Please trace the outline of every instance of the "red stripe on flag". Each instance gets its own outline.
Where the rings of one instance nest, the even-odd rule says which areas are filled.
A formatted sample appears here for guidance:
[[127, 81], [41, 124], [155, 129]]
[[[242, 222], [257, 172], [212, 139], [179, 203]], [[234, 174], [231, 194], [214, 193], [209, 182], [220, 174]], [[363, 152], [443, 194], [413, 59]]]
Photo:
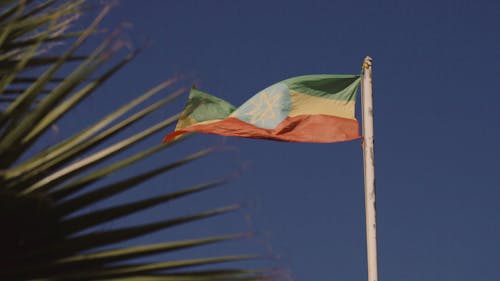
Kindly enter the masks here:
[[250, 138], [268, 139], [292, 142], [302, 142], [325, 143], [346, 141], [360, 138], [359, 131], [359, 124], [357, 120], [350, 119], [326, 115], [299, 115], [292, 117], [288, 117], [284, 120], [274, 129], [266, 129], [257, 127], [253, 125], [232, 117], [211, 123], [194, 125], [172, 133], [166, 136], [163, 141], [167, 142], [182, 134], [189, 132], [197, 132], [229, 136], [234, 136]]

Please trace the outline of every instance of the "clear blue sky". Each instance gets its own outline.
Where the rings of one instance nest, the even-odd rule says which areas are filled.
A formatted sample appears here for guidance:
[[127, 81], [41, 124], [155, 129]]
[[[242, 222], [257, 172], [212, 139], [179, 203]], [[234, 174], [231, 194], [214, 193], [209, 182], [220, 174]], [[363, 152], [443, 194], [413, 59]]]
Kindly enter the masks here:
[[[499, 114], [500, 2], [492, 0], [465, 1], [131, 1], [122, 0], [108, 18], [105, 25], [116, 26], [124, 21], [134, 24], [127, 32], [135, 47], [151, 40], [151, 45], [126, 69], [104, 88], [105, 102], [95, 97], [89, 101], [101, 113], [144, 91], [167, 77], [177, 74], [186, 75], [185, 86], [196, 80], [199, 88], [238, 105], [265, 87], [292, 76], [323, 73], [342, 74], [358, 74], [365, 55], [373, 56], [377, 192], [380, 280], [417, 281], [497, 280], [500, 261], [500, 188], [499, 181], [500, 137]], [[207, 234], [257, 230], [255, 251], [281, 257], [272, 264], [290, 269], [296, 281], [366, 280], [362, 154], [360, 141], [332, 144], [285, 143], [204, 135], [200, 134], [171, 151], [163, 153], [140, 165], [136, 169], [157, 166], [203, 147], [224, 145], [224, 150], [192, 165], [150, 182], [144, 188], [126, 196], [147, 196], [164, 192], [171, 186], [180, 187], [243, 170], [235, 181], [219, 189], [148, 213], [148, 219], [159, 219], [182, 208], [185, 212], [200, 210], [233, 202], [243, 203], [247, 206], [242, 213], [183, 228], [179, 232], [147, 236], [150, 241], [172, 238], [185, 232], [194, 237]], [[151, 119], [159, 121], [183, 109], [184, 96]], [[170, 129], [157, 136], [159, 141]], [[134, 220], [141, 221], [146, 217], [136, 216]]]

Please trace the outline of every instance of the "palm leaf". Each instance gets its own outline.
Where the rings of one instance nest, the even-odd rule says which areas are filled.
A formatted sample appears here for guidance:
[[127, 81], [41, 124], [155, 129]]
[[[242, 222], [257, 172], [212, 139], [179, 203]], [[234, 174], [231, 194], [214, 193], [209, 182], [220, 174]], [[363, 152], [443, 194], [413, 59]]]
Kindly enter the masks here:
[[[156, 232], [235, 211], [240, 205], [231, 205], [188, 214], [183, 214], [155, 221], [103, 230], [98, 228], [103, 225], [172, 201], [189, 202], [190, 195], [213, 189], [223, 184], [225, 180], [202, 182], [186, 188], [172, 190], [163, 194], [95, 209], [97, 203], [139, 186], [174, 169], [191, 163], [212, 152], [212, 148], [198, 150], [184, 157], [138, 173], [121, 176], [117, 173], [153, 155], [172, 148], [189, 136], [143, 149], [131, 155], [125, 153], [132, 147], [172, 125], [180, 114], [175, 114], [129, 136], [123, 135], [131, 125], [137, 123], [186, 92], [182, 87], [173, 87], [178, 78], [169, 79], [131, 100], [81, 131], [71, 132], [68, 137], [44, 149], [38, 149], [51, 126], [71, 115], [73, 109], [87, 97], [95, 93], [138, 54], [136, 50], [110, 64], [110, 57], [120, 55], [121, 44], [117, 42], [117, 31], [108, 35], [91, 51], [82, 50], [82, 45], [99, 34], [99, 24], [110, 9], [110, 5], [101, 7], [93, 21], [83, 30], [72, 30], [72, 24], [81, 13], [88, 12], [85, 0], [68, 1], [62, 0], [0, 0], [0, 102], [4, 106], [0, 110], [0, 223], [2, 230], [0, 265], [0, 280], [154, 280], [189, 281], [269, 280], [277, 276], [276, 271], [240, 268], [243, 261], [260, 257], [253, 254], [240, 254], [213, 256], [196, 255], [179, 261], [171, 252], [227, 241], [243, 241], [249, 234], [219, 235], [151, 244], [140, 244], [125, 246], [123, 242]], [[140, 107], [156, 95], [167, 91], [171, 94]], [[116, 173], [113, 182], [99, 184], [101, 180]], [[61, 51], [49, 52], [54, 44], [65, 46]], [[152, 262], [139, 262], [143, 257], [158, 258]], [[221, 268], [218, 264], [232, 264], [237, 261], [233, 268]]]

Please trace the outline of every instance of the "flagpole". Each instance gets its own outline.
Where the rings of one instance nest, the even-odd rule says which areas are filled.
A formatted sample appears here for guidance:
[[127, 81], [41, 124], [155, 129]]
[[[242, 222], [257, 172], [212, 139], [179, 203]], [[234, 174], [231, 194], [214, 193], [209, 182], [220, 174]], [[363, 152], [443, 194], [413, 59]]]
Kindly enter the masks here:
[[362, 98], [362, 122], [363, 144], [364, 171], [365, 191], [366, 232], [367, 249], [368, 281], [377, 281], [378, 279], [376, 225], [376, 212], [375, 189], [374, 154], [373, 112], [372, 83], [372, 58], [367, 56], [364, 61], [363, 65], [362, 86], [361, 92]]

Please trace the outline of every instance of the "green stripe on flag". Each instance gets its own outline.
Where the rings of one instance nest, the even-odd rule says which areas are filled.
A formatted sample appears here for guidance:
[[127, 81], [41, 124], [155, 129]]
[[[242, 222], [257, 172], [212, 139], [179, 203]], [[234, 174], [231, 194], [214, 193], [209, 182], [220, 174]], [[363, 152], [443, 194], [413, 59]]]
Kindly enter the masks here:
[[229, 103], [219, 98], [192, 88], [190, 93], [189, 98], [180, 118], [181, 119], [185, 118], [190, 117], [194, 119], [198, 122], [217, 119], [222, 119], [230, 115], [236, 108]]
[[324, 98], [346, 101], [354, 101], [356, 98], [356, 92], [361, 80], [359, 75], [328, 75], [309, 75], [296, 77], [281, 81], [287, 85], [289, 89], [301, 93]]

